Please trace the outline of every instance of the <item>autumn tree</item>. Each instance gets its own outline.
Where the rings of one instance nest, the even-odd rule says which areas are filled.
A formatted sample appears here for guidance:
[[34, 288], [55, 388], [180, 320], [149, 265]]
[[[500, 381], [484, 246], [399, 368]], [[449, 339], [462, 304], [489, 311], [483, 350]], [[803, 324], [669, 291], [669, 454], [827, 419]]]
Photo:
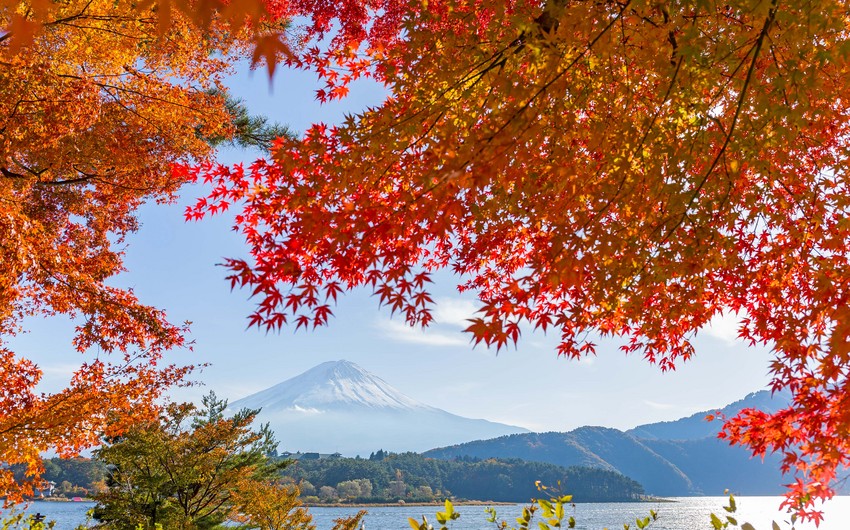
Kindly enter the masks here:
[[278, 481], [246, 481], [236, 490], [234, 500], [236, 509], [232, 518], [237, 522], [249, 525], [260, 530], [315, 530], [310, 514], [302, 507], [298, 498], [300, 491], [296, 485], [282, 483]]
[[626, 353], [637, 353], [666, 371], [694, 355], [691, 339], [716, 315], [738, 314], [741, 339], [773, 348], [772, 389], [790, 389], [794, 402], [772, 415], [750, 409], [727, 421], [722, 435], [760, 455], [776, 450], [784, 454], [784, 469], [794, 475], [787, 503], [808, 510], [816, 498], [830, 498], [837, 469], [850, 464], [850, 304], [848, 145], [850, 118], [849, 24], [845, 2], [602, 0], [430, 0], [382, 3], [383, 9], [355, 11], [382, 31], [351, 33], [347, 13], [338, 13], [343, 43], [323, 54], [309, 50], [292, 63], [315, 71], [327, 82], [320, 99], [343, 97], [349, 80], [367, 74], [388, 87], [388, 100], [333, 127], [316, 124], [300, 140], [280, 139], [272, 156], [249, 167], [198, 166], [187, 172], [214, 184], [209, 196], [186, 213], [193, 220], [238, 204], [237, 226], [253, 251], [250, 260], [230, 259], [231, 281], [260, 297], [249, 323], [264, 328], [325, 325], [337, 294], [364, 285], [412, 325], [427, 325], [433, 317], [427, 287], [433, 272], [446, 269], [458, 275], [460, 290], [478, 294], [480, 311], [467, 330], [475, 342], [500, 348], [519, 339], [522, 325], [560, 335], [559, 355], [575, 358], [595, 353], [594, 337], [618, 336]]
[[[123, 435], [95, 451], [96, 458], [107, 465], [109, 472], [107, 492], [94, 496], [98, 503], [94, 516], [108, 528], [135, 529], [139, 523], [145, 528], [153, 528], [158, 523], [167, 528], [213, 528], [228, 519], [240, 503], [254, 498], [260, 490], [275, 494], [279, 500], [288, 496], [297, 499], [297, 490], [286, 489], [279, 491], [264, 485], [273, 481], [287, 462], [273, 457], [277, 443], [266, 425], [254, 430], [252, 424], [258, 410], [243, 409], [230, 416], [223, 415], [228, 404], [211, 393], [204, 398], [202, 408], [190, 404], [171, 405], [157, 421], [132, 427]], [[293, 512], [292, 522], [303, 520], [301, 511]]]
[[[214, 145], [237, 138], [261, 146], [268, 144], [268, 125], [251, 119], [235, 101], [228, 98], [220, 81], [237, 58], [251, 54], [250, 42], [258, 29], [277, 30], [271, 19], [262, 27], [255, 23], [249, 32], [211, 20], [203, 28], [174, 13], [167, 27], [159, 23], [164, 11], [156, 6], [100, 0], [54, 2], [0, 1], [0, 110], [0, 376], [4, 386], [0, 399], [0, 462], [27, 465], [31, 477], [40, 472], [39, 453], [51, 448], [66, 456], [97, 442], [101, 434], [116, 435], [136, 420], [154, 418], [155, 401], [165, 387], [182, 380], [189, 369], [161, 362], [164, 351], [187, 346], [185, 327], [168, 322], [163, 311], [140, 302], [132, 291], [107, 282], [122, 269], [124, 238], [139, 226], [134, 213], [143, 202], [170, 202], [186, 179], [171, 173], [172, 164], [211, 160]], [[72, 347], [80, 352], [95, 351], [99, 354], [83, 362], [64, 391], [44, 395], [35, 390], [42, 370], [22, 352], [11, 351], [10, 338], [23, 330], [24, 318], [55, 316], [70, 316], [76, 324]], [[12, 494], [11, 500], [23, 491], [5, 467], [0, 470], [0, 495]]]

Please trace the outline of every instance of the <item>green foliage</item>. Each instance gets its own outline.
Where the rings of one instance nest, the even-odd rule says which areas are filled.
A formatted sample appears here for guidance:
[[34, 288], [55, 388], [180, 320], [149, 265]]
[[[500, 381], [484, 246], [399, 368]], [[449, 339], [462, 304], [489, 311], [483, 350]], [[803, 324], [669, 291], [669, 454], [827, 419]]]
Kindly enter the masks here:
[[159, 523], [165, 528], [207, 529], [215, 527], [227, 519], [233, 510], [234, 495], [245, 482], [262, 482], [274, 479], [287, 462], [270, 456], [275, 452], [277, 444], [266, 425], [257, 431], [250, 429], [258, 410], [243, 409], [231, 417], [224, 417], [227, 402], [211, 394], [204, 399], [201, 409], [189, 404], [171, 405], [157, 422], [135, 427], [119, 439], [111, 440], [96, 452], [96, 457], [108, 466], [109, 473], [106, 492], [96, 495], [95, 518], [102, 522], [104, 528], [120, 530], [153, 529]]
[[550, 530], [556, 528], [575, 528], [576, 522], [573, 516], [567, 516], [565, 506], [572, 506], [573, 495], [564, 495], [560, 493], [560, 482], [557, 488], [553, 490], [537, 481], [535, 485], [539, 492], [547, 492], [548, 498], [537, 498], [532, 500], [530, 505], [523, 508], [521, 514], [515, 520], [518, 526], [512, 526], [505, 520], [500, 520], [495, 509], [491, 508], [486, 509], [488, 516], [487, 521], [500, 530], [527, 530], [534, 527], [535, 518], [540, 511], [536, 526], [540, 530]]
[[225, 108], [230, 117], [230, 121], [233, 128], [233, 136], [227, 137], [220, 135], [203, 137], [211, 146], [216, 147], [225, 144], [242, 148], [255, 148], [265, 152], [270, 152], [274, 141], [278, 138], [284, 137], [294, 138], [294, 134], [289, 128], [278, 123], [269, 123], [265, 116], [251, 115], [243, 101], [234, 97], [226, 91], [215, 89], [209, 92], [213, 95], [223, 98]]
[[448, 500], [446, 500], [444, 505], [446, 510], [443, 512], [437, 512], [436, 515], [437, 520], [441, 525], [445, 525], [448, 521], [453, 520], [459, 518], [460, 514], [454, 511], [452, 503]]
[[382, 449], [380, 449], [376, 452], [370, 454], [369, 459], [371, 461], [380, 461], [387, 457], [388, 455], [389, 454]]
[[[447, 499], [444, 503], [445, 511], [436, 513], [437, 522], [441, 525], [439, 530], [448, 530], [446, 525], [451, 521], [458, 519], [461, 515], [454, 511], [453, 504]], [[412, 518], [408, 518], [409, 525], [415, 530], [432, 530], [435, 528], [428, 521], [426, 517], [423, 514], [421, 523]]]
[[[0, 530], [50, 530], [56, 527], [56, 521], [46, 520], [44, 515], [27, 514], [23, 512], [19, 512], [13, 511], [4, 516], [0, 522]], [[89, 528], [88, 524], [80, 524], [74, 530], [86, 530]], [[88, 515], [90, 516], [90, 510]]]
[[18, 513], [13, 512], [0, 520], [0, 530], [46, 530], [53, 529], [55, 525], [55, 521], [49, 521], [45, 522], [41, 521], [37, 522], [34, 515], [26, 514], [22, 512]]
[[[750, 530], [756, 530], [752, 524], [745, 522], [740, 525], [734, 515], [737, 511], [737, 505], [734, 496], [730, 494], [728, 505], [723, 507], [724, 511], [729, 515], [719, 516], [715, 513], [710, 514], [710, 524], [714, 530], [727, 530], [731, 529]], [[791, 525], [790, 530], [795, 530], [795, 525], [798, 519], [797, 513], [791, 513], [790, 520], [785, 523]], [[772, 530], [781, 530], [780, 526], [776, 521], [772, 521]]]
[[101, 462], [87, 458], [78, 457], [69, 459], [55, 458], [44, 460], [44, 472], [42, 476], [44, 480], [54, 482], [55, 486], [53, 492], [53, 496], [87, 496], [104, 488], [107, 474], [106, 466]]

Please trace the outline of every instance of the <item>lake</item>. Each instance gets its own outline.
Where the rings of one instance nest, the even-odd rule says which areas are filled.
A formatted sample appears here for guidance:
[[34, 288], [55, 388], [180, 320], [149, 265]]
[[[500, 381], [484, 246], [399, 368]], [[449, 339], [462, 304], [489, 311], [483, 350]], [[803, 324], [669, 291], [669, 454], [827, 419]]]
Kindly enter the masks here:
[[[690, 497], [671, 499], [676, 502], [642, 503], [591, 503], [577, 504], [572, 512], [577, 522], [576, 528], [584, 530], [623, 529], [623, 523], [630, 523], [635, 529], [634, 518], [647, 516], [650, 509], [657, 511], [660, 518], [648, 528], [652, 530], [710, 530], [709, 515], [712, 511], [720, 515], [727, 499], [723, 497]], [[434, 524], [434, 514], [440, 506], [366, 507], [369, 513], [365, 519], [365, 530], [403, 530], [409, 528], [407, 517], [421, 518], [423, 514]], [[787, 519], [786, 515], [778, 512], [780, 497], [743, 497], [736, 497], [739, 522], [751, 522], [757, 530], [770, 530], [772, 520], [783, 521]], [[56, 530], [71, 530], [86, 521], [86, 512], [94, 504], [82, 502], [50, 502], [36, 501], [27, 510], [28, 514], [39, 512], [56, 521]], [[825, 506], [826, 520], [817, 530], [847, 530], [850, 526], [850, 496], [837, 497]], [[459, 506], [455, 508], [462, 516], [449, 527], [454, 530], [486, 530], [493, 527], [486, 522], [484, 506]], [[318, 530], [331, 530], [333, 519], [356, 513], [357, 508], [310, 507]], [[521, 505], [511, 506], [495, 506], [498, 513], [511, 523], [520, 512]], [[797, 530], [815, 529], [814, 524], [798, 525]], [[782, 529], [791, 529], [789, 524], [781, 524]]]

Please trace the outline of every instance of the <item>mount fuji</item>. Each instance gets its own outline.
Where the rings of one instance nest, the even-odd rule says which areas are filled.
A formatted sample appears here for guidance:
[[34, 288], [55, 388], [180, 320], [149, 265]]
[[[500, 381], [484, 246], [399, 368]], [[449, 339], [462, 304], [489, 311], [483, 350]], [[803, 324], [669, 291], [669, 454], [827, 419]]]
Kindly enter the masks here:
[[323, 363], [295, 377], [232, 403], [230, 409], [237, 410], [243, 408], [262, 409], [257, 418], [258, 423], [269, 423], [279, 441], [281, 450], [297, 452], [339, 453], [346, 456], [367, 455], [380, 449], [396, 452], [411, 451], [420, 452], [432, 448], [529, 431], [523, 428], [477, 419], [461, 417], [412, 399], [378, 377], [349, 361], [342, 360]]

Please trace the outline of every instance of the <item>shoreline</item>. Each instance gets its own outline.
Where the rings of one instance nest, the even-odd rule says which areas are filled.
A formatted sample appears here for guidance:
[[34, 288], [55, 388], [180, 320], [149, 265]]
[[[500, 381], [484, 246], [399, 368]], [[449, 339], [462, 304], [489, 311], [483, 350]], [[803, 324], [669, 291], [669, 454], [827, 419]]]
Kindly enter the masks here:
[[[405, 507], [409, 506], [418, 507], [430, 507], [428, 506], [440, 507], [444, 506], [444, 501], [434, 501], [430, 502], [412, 502], [396, 503], [388, 502], [366, 503], [303, 503], [303, 506], [310, 508], [319, 508], [324, 507], [339, 508], [400, 507]], [[519, 504], [525, 504], [530, 501], [507, 502], [509, 501], [492, 501], [465, 500], [461, 501], [452, 501], [453, 506], [511, 506]], [[77, 500], [61, 497], [46, 497], [30, 499], [26, 502], [38, 501], [49, 502], [68, 503], [95, 502], [94, 499], [84, 497]], [[647, 498], [630, 501], [616, 501], [619, 502], [642, 503], [674, 503], [679, 501], [667, 498]], [[586, 504], [581, 501], [574, 504]]]
[[[320, 508], [324, 507], [339, 508], [397, 507], [444, 507], [444, 501], [435, 501], [431, 502], [415, 502], [393, 503], [389, 502], [377, 503], [326, 503], [312, 504], [304, 503], [303, 506], [310, 508]], [[506, 502], [472, 501], [452, 501], [453, 506], [486, 506], [497, 505], [512, 506], [520, 503]]]
[[50, 502], [74, 503], [85, 502], [96, 502], [92, 499], [87, 497], [70, 498], [58, 496], [51, 496], [49, 497], [32, 498], [26, 499], [26, 503], [35, 501]]
[[[313, 508], [329, 507], [338, 508], [343, 508], [348, 507], [357, 508], [380, 507], [430, 507], [428, 506], [440, 507], [444, 507], [444, 501], [433, 501], [431, 502], [414, 502], [394, 503], [390, 502], [374, 503], [324, 503], [312, 504], [304, 503], [304, 507]], [[531, 501], [518, 501], [514, 502], [502, 501], [461, 500], [457, 501], [452, 501], [453, 506], [511, 506], [527, 504]], [[651, 503], [676, 503], [680, 501], [674, 499], [661, 497], [652, 497], [649, 498], [633, 500], [609, 501], [613, 503], [632, 503], [636, 504]], [[571, 504], [584, 504], [601, 503], [595, 501], [585, 502], [579, 501]]]

